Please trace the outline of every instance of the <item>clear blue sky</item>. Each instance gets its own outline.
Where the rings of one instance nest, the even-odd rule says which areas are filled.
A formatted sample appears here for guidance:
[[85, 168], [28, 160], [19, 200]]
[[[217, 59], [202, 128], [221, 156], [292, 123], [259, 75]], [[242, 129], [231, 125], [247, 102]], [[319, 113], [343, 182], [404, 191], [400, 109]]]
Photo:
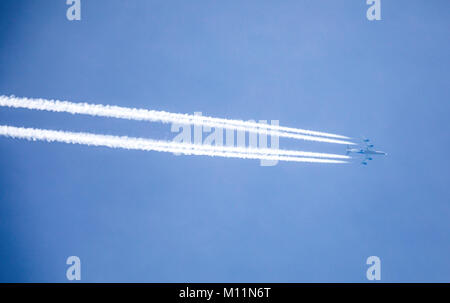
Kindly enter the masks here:
[[[68, 22], [65, 1], [8, 0], [0, 3], [0, 94], [61, 99], [190, 113], [197, 111], [214, 116], [244, 119], [278, 119], [282, 125], [371, 138], [378, 148], [389, 153], [387, 158], [376, 159], [369, 166], [281, 163], [272, 167], [261, 167], [257, 161], [248, 160], [177, 156], [165, 153], [130, 151], [0, 138], [0, 282], [64, 282], [67, 256], [80, 256], [83, 282], [365, 282], [368, 255], [381, 257], [383, 282], [450, 281], [450, 191], [449, 187], [450, 41], [450, 1], [382, 1], [382, 22], [367, 21], [365, 0], [343, 1], [102, 1], [82, 0], [82, 21]], [[169, 139], [174, 136], [167, 125], [0, 108], [0, 124]], [[343, 153], [345, 146], [280, 140], [280, 147]]]

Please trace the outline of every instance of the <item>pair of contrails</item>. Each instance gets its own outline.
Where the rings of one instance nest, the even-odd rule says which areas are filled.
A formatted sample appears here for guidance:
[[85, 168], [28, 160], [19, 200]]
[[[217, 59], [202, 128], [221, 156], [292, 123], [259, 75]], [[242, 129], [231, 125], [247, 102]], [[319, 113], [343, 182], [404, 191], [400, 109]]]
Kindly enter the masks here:
[[[98, 134], [28, 128], [0, 125], [0, 135], [31, 140], [40, 140], [50, 142], [59, 142], [135, 150], [167, 152], [189, 155], [198, 155], [215, 156], [233, 158], [271, 160], [298, 162], [329, 163], [346, 163], [349, 156], [344, 155], [266, 148], [250, 148], [230, 146], [217, 146], [185, 143], [119, 136], [102, 135]], [[217, 128], [229, 129], [266, 135], [320, 142], [353, 145], [349, 137], [327, 133], [239, 120], [235, 120], [151, 110], [130, 108], [115, 106], [40, 99], [20, 98], [13, 96], [0, 96], [0, 106], [7, 107], [76, 114], [155, 122], [200, 125]]]

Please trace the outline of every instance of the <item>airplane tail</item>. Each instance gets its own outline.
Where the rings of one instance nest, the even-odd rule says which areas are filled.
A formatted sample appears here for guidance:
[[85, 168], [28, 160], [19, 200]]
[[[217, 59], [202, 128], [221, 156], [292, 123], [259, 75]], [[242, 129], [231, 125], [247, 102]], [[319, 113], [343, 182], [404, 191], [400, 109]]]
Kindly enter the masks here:
[[350, 147], [351, 146], [347, 145], [346, 155], [349, 155], [350, 153]]

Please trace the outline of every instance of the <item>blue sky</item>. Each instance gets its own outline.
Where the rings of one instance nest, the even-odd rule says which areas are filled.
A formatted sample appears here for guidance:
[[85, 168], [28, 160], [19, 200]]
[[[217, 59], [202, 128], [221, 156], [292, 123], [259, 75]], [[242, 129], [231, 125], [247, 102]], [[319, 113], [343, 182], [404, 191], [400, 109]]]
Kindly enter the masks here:
[[[189, 113], [200, 111], [207, 115], [240, 119], [277, 119], [283, 125], [373, 139], [376, 147], [389, 153], [388, 157], [374, 160], [369, 166], [281, 163], [272, 167], [261, 167], [257, 161], [219, 158], [176, 156], [165, 153], [131, 151], [0, 138], [0, 282], [65, 282], [67, 256], [81, 257], [83, 282], [366, 282], [367, 256], [380, 256], [383, 282], [450, 282], [450, 206], [448, 140], [450, 105], [449, 65], [450, 41], [449, 1], [382, 1], [382, 21], [370, 22], [366, 19], [367, 6], [363, 0], [345, 1], [100, 1], [82, 0], [82, 21], [68, 22], [65, 1], [13, 0], [0, 3], [0, 94], [69, 100]], [[169, 125], [0, 108], [0, 124], [7, 125], [169, 139], [174, 137]], [[343, 153], [346, 147], [280, 139], [280, 147], [315, 151]]]

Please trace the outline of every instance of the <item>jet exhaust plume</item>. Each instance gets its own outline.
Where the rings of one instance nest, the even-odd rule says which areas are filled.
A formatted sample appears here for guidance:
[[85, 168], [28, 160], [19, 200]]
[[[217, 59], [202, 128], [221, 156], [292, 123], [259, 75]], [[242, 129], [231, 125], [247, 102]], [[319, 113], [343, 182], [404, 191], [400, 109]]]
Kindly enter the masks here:
[[[205, 145], [188, 144], [175, 142], [153, 140], [149, 139], [95, 134], [89, 133], [60, 131], [30, 128], [17, 127], [0, 125], [0, 135], [15, 138], [53, 142], [59, 142], [92, 146], [102, 146], [112, 148], [119, 148], [131, 150], [154, 151], [163, 152], [178, 153], [186, 155], [201, 155], [215, 157], [268, 160], [274, 160], [294, 162], [325, 163], [347, 163], [347, 161], [334, 159], [330, 159], [306, 157], [309, 153], [305, 152], [305, 157], [290, 156], [289, 153], [295, 151], [285, 151], [285, 155], [263, 153], [269, 151], [283, 153], [283, 150], [261, 150], [257, 152], [253, 149], [238, 148], [232, 147], [221, 147]], [[341, 155], [334, 155], [335, 156], [346, 157]], [[325, 154], [330, 156], [333, 154]]]
[[75, 114], [84, 114], [94, 116], [110, 117], [123, 119], [170, 123], [188, 124], [201, 125], [218, 128], [231, 129], [239, 131], [244, 131], [273, 136], [320, 142], [355, 145], [353, 142], [346, 141], [340, 139], [349, 139], [348, 137], [326, 133], [293, 128], [246, 121], [234, 120], [186, 114], [172, 113], [161, 111], [131, 108], [107, 105], [80, 103], [75, 103], [67, 101], [50, 100], [42, 99], [20, 98], [13, 96], [0, 96], [0, 106], [58, 112], [63, 112]]

